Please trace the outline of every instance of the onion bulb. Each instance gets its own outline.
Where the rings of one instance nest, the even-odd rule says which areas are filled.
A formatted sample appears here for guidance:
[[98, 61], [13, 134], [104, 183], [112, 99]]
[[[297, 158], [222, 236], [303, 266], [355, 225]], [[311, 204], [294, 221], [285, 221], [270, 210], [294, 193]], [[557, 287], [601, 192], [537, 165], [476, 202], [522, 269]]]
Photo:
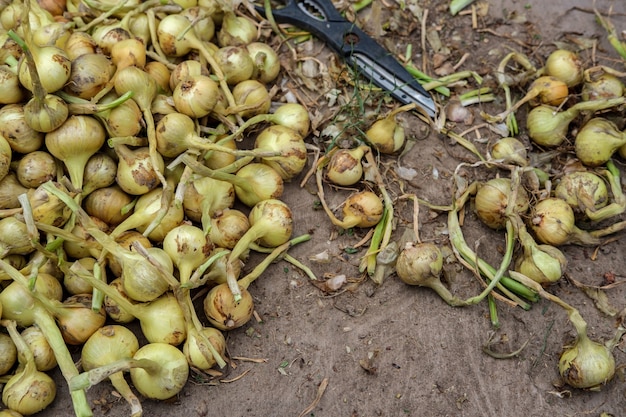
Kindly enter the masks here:
[[105, 153], [101, 152], [95, 154], [87, 161], [83, 178], [83, 185], [82, 194], [84, 198], [86, 196], [95, 190], [111, 186], [115, 181], [117, 168], [117, 164], [112, 157]]
[[12, 151], [24, 154], [35, 151], [40, 149], [44, 142], [44, 133], [34, 130], [25, 120], [24, 106], [20, 104], [3, 105], [0, 109], [0, 135], [6, 139], [11, 147]]
[[162, 243], [163, 249], [169, 256], [179, 272], [179, 277], [181, 284], [187, 283], [193, 272], [197, 268], [209, 257], [213, 249], [213, 244], [202, 229], [190, 224], [182, 224], [170, 230], [166, 235]]
[[217, 213], [221, 211], [232, 207], [235, 202], [235, 191], [234, 187], [230, 182], [222, 181], [207, 177], [193, 175], [190, 182], [186, 186], [183, 198], [183, 207], [186, 216], [193, 221], [201, 223], [204, 231], [207, 232], [211, 225], [211, 218]]
[[[34, 315], [33, 311], [34, 299], [30, 292], [18, 282], [12, 282], [0, 292], [0, 303], [3, 307], [2, 318], [16, 321], [19, 326], [26, 327], [30, 326], [34, 324]], [[63, 295], [63, 290], [61, 284], [54, 276], [44, 273], [40, 273], [35, 282], [35, 291], [50, 300], [59, 301]]]
[[356, 227], [365, 228], [375, 226], [382, 218], [384, 210], [383, 204], [380, 198], [374, 193], [370, 191], [362, 191], [350, 195], [345, 201], [343, 207], [343, 220], [340, 221], [333, 216], [331, 219], [334, 224], [345, 229]]
[[225, 79], [229, 85], [234, 85], [246, 80], [251, 79], [254, 71], [254, 64], [247, 50], [242, 46], [226, 46], [218, 49], [214, 55], [216, 61], [224, 75]]
[[592, 235], [588, 232], [580, 229], [575, 225], [575, 217], [574, 212], [567, 202], [558, 198], [547, 198], [536, 203], [531, 210], [531, 227], [537, 238], [540, 242], [554, 246], [558, 246], [568, 244], [591, 245], [596, 245], [600, 244], [600, 239]]
[[584, 333], [579, 333], [573, 345], [565, 350], [560, 357], [558, 366], [560, 375], [567, 384], [575, 388], [595, 390], [599, 390], [601, 386], [605, 384], [612, 379], [615, 373], [615, 360], [613, 355], [609, 349], [603, 344], [593, 341]]
[[415, 243], [409, 242], [400, 253], [396, 261], [396, 272], [401, 281], [409, 285], [414, 285], [431, 288], [445, 301], [452, 306], [459, 306], [464, 305], [463, 301], [452, 295], [440, 279], [443, 267], [443, 256], [438, 246], [432, 243]]
[[284, 181], [289, 181], [301, 173], [305, 166], [307, 161], [307, 153], [306, 146], [302, 137], [299, 133], [292, 129], [281, 125], [273, 125], [264, 129], [257, 137], [255, 143], [255, 148], [259, 151], [278, 152], [278, 156], [261, 157], [261, 162], [270, 166], [278, 173]]
[[363, 166], [361, 160], [368, 148], [364, 146], [360, 146], [352, 149], [337, 149], [330, 157], [326, 172], [326, 177], [334, 184], [342, 186], [350, 186], [359, 182], [363, 175]]
[[44, 372], [38, 371], [32, 353], [17, 330], [16, 323], [11, 321], [7, 323], [7, 328], [10, 336], [17, 348], [19, 357], [20, 365], [16, 374], [9, 379], [3, 387], [2, 400], [5, 406], [23, 415], [31, 415], [43, 410], [53, 402], [56, 396], [56, 386], [54, 380]]
[[214, 108], [217, 102], [219, 91], [218, 84], [209, 77], [204, 75], [194, 75], [184, 79], [176, 85], [172, 95], [175, 107], [179, 112], [193, 118], [200, 118], [209, 114]]
[[87, 53], [76, 58], [72, 61], [70, 77], [64, 91], [72, 95], [89, 100], [96, 96], [109, 82], [115, 72], [115, 66], [106, 55], [99, 53]]
[[123, 191], [117, 186], [111, 186], [98, 189], [94, 191], [85, 198], [84, 203], [85, 210], [88, 214], [101, 220], [110, 226], [117, 226], [129, 217], [132, 213], [133, 198], [128, 194]]
[[263, 42], [253, 42], [246, 45], [246, 48], [254, 64], [254, 70], [252, 75], [252, 79], [255, 79], [265, 84], [272, 82], [276, 79], [281, 69], [279, 57], [275, 50], [270, 46]]
[[246, 118], [262, 114], [266, 114], [269, 112], [271, 104], [271, 97], [265, 86], [260, 81], [249, 79], [240, 82], [235, 85], [232, 92], [235, 102], [237, 106], [235, 110], [241, 117]]
[[396, 120], [396, 114], [407, 109], [405, 105], [394, 110], [385, 117], [374, 122], [365, 133], [368, 142], [381, 153], [388, 154], [393, 154], [401, 149], [405, 142], [405, 132], [403, 127]]
[[58, 182], [47, 182], [34, 189], [29, 189], [26, 194], [31, 207], [33, 218], [35, 221], [57, 227], [63, 226], [69, 219], [71, 215], [71, 211], [58, 197], [54, 195], [45, 188], [47, 184], [51, 184], [51, 186], [60, 191], [67, 193], [67, 188]]
[[79, 294], [71, 296], [64, 300], [62, 304], [52, 303], [46, 307], [55, 318], [66, 344], [73, 345], [81, 345], [98, 329], [104, 325], [106, 318], [106, 314], [104, 310], [96, 311], [92, 309], [92, 294]]
[[233, 11], [226, 11], [222, 19], [222, 25], [216, 35], [219, 45], [223, 47], [228, 46], [245, 46], [257, 40], [257, 28], [250, 20], [242, 16], [237, 16]]
[[576, 155], [585, 166], [594, 167], [602, 165], [609, 161], [615, 152], [622, 146], [626, 144], [626, 134], [618, 130], [616, 125], [607, 119], [599, 117], [595, 117], [584, 124], [580, 129], [575, 139], [575, 149]]
[[565, 200], [571, 207], [577, 215], [585, 214], [586, 210], [595, 211], [607, 205], [609, 200], [609, 196], [607, 187], [603, 179], [591, 171], [576, 171], [568, 172], [562, 176], [554, 191], [555, 197]]
[[160, 184], [157, 172], [164, 170], [164, 163], [162, 157], [158, 153], [157, 162], [157, 166], [154, 166], [149, 147], [140, 147], [135, 149], [131, 149], [122, 144], [115, 145], [115, 151], [119, 158], [118, 163], [116, 177], [117, 184], [126, 192], [132, 195], [142, 195], [154, 189]]
[[[96, 368], [113, 363], [119, 360], [132, 358], [139, 349], [139, 343], [134, 333], [124, 326], [116, 325], [108, 325], [101, 328], [92, 335], [84, 344], [81, 351], [81, 361], [82, 367], [86, 372]], [[108, 375], [113, 386], [127, 401], [131, 407], [131, 415], [141, 415], [142, 411], [142, 407], [138, 399], [132, 392], [127, 382], [124, 377], [121, 371]]]
[[547, 59], [545, 65], [546, 74], [557, 78], [565, 83], [569, 88], [577, 86], [583, 81], [584, 69], [582, 61], [576, 53], [565, 49], [557, 49], [550, 54]]
[[15, 345], [10, 336], [0, 332], [0, 376], [6, 375], [8, 373], [12, 370], [17, 360], [17, 349]]
[[16, 172], [18, 180], [24, 187], [35, 188], [42, 184], [55, 178], [57, 174], [57, 166], [54, 157], [49, 153], [45, 151], [34, 151], [23, 156], [18, 162]]
[[[216, 363], [215, 358], [209, 353], [209, 357], [204, 351], [208, 350], [208, 346], [203, 349], [197, 345], [203, 343], [200, 338], [195, 338], [195, 344], [191, 337], [187, 337], [183, 346], [183, 351], [189, 363], [193, 364], [194, 368], [200, 369], [205, 371], [211, 369]], [[218, 353], [219, 355], [224, 356], [226, 349], [226, 341], [221, 331], [212, 327], [204, 327], [200, 331]]]
[[84, 115], [75, 115], [70, 117], [57, 129], [46, 134], [45, 139], [45, 143], [48, 151], [58, 159], [63, 161], [68, 170], [71, 182], [74, 187], [79, 190], [82, 189], [85, 167], [90, 157], [100, 150], [106, 138], [106, 132], [102, 125], [93, 117]]
[[581, 92], [581, 96], [584, 101], [601, 100], [622, 97], [624, 92], [624, 85], [618, 77], [612, 74], [603, 71], [600, 75], [590, 75], [590, 79], [584, 82]]
[[[500, 229], [504, 227], [507, 219], [506, 212], [511, 192], [511, 180], [507, 178], [494, 178], [480, 185], [476, 193], [475, 200], [475, 207], [476, 213], [480, 220], [489, 227], [493, 229]], [[528, 209], [529, 205], [529, 198], [527, 193], [522, 187], [518, 187], [515, 202], [514, 212], [521, 214], [525, 213]]]
[[38, 326], [34, 325], [26, 328], [21, 332], [21, 335], [27, 345], [33, 354], [35, 363], [38, 370], [44, 372], [54, 369], [57, 365], [57, 361], [54, 352], [44, 334]]
[[209, 237], [216, 247], [230, 249], [234, 248], [238, 241], [243, 237], [250, 227], [250, 223], [248, 217], [241, 211], [234, 209], [225, 209], [215, 214], [210, 220]]
[[511, 163], [523, 167], [528, 165], [528, 159], [526, 147], [524, 146], [522, 142], [515, 138], [511, 137], [504, 137], [495, 142], [491, 148], [491, 156], [497, 160], [501, 160], [505, 163]]

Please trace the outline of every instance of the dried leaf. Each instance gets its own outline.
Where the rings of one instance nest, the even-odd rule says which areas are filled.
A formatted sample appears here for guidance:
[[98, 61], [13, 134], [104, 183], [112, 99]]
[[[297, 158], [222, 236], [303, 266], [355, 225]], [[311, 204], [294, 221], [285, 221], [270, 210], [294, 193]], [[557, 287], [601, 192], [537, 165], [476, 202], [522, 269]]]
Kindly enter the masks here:
[[594, 301], [594, 303], [599, 310], [605, 314], [612, 317], [616, 316], [620, 311], [611, 305], [606, 294], [602, 288], [594, 286], [590, 286], [582, 283], [578, 281], [573, 278], [568, 276], [568, 280], [572, 282], [575, 286], [585, 293], [588, 297]]

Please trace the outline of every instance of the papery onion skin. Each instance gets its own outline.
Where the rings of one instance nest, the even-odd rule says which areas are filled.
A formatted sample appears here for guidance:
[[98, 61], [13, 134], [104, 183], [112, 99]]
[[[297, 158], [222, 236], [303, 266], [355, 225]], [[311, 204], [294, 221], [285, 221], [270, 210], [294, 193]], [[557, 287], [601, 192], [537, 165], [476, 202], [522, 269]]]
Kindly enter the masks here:
[[34, 374], [29, 375], [29, 378], [24, 378], [21, 373], [14, 375], [4, 386], [2, 394], [2, 400], [5, 406], [25, 416], [31, 415], [40, 412], [50, 405], [56, 397], [56, 385], [53, 379], [45, 373], [39, 371]]
[[57, 365], [56, 357], [42, 331], [35, 325], [26, 328], [22, 331], [21, 335], [31, 350], [38, 370], [44, 372], [54, 369]]
[[223, 72], [226, 80], [229, 85], [234, 85], [251, 78], [254, 71], [254, 64], [247, 51], [244, 47], [234, 46], [226, 46], [217, 50], [215, 54], [215, 59]]
[[189, 374], [189, 366], [185, 355], [178, 349], [170, 345], [161, 343], [150, 343], [140, 348], [134, 356], [134, 359], [149, 359], [159, 364], [161, 368], [158, 375], [154, 375], [140, 368], [134, 368], [130, 370], [131, 378], [136, 389], [143, 395], [148, 398], [160, 400], [165, 400], [178, 394], [184, 386]]
[[180, 112], [192, 118], [200, 118], [209, 114], [214, 108], [217, 102], [219, 88], [217, 83], [207, 76], [201, 75], [196, 75], [185, 79], [178, 83], [173, 92], [173, 98], [176, 109]]
[[55, 315], [64, 340], [68, 345], [81, 345], [98, 329], [104, 325], [106, 318], [106, 314], [104, 308], [97, 312], [92, 309], [92, 294], [79, 294], [67, 298], [63, 303], [66, 307], [65, 312], [70, 314], [57, 314]]
[[[205, 371], [210, 369], [217, 363], [212, 355], [208, 357], [204, 355], [196, 343], [202, 343], [201, 339], [197, 337], [192, 338], [188, 337], [183, 346], [183, 351], [189, 363], [193, 365], [194, 367]], [[211, 327], [206, 327], [201, 329], [201, 333], [205, 336], [219, 354], [223, 356], [226, 350], [226, 341], [223, 334], [218, 329]], [[208, 347], [204, 347], [205, 352]]]
[[225, 283], [216, 286], [211, 289], [204, 300], [204, 312], [211, 325], [223, 331], [230, 330], [240, 327], [247, 323], [252, 316], [254, 305], [251, 294], [245, 289], [240, 287], [242, 298], [237, 304], [228, 285]]
[[270, 111], [271, 101], [270, 95], [266, 88], [260, 81], [249, 79], [237, 83], [232, 90], [233, 97], [237, 105], [247, 107], [248, 109], [237, 112], [244, 118], [249, 118], [256, 115], [268, 113]]
[[584, 214], [586, 209], [594, 211], [607, 205], [609, 200], [609, 195], [607, 187], [603, 179], [594, 173], [589, 171], [577, 171], [575, 172], [569, 172], [564, 175], [556, 186], [554, 192], [555, 197], [561, 198], [567, 202], [578, 215]]
[[583, 64], [578, 55], [574, 52], [563, 49], [557, 49], [550, 54], [546, 61], [545, 68], [547, 74], [553, 76], [562, 81], [570, 88], [579, 85], [583, 79]]
[[[475, 197], [475, 203], [476, 213], [480, 220], [489, 227], [496, 230], [504, 227], [506, 223], [506, 210], [511, 190], [511, 181], [507, 178], [494, 178], [480, 185]], [[520, 186], [517, 191], [517, 196], [515, 200], [515, 212], [522, 214], [528, 210], [529, 204], [529, 197], [525, 190]]]
[[307, 159], [307, 153], [306, 146], [302, 137], [299, 133], [292, 129], [281, 125], [275, 125], [265, 128], [257, 137], [255, 143], [255, 148], [259, 150], [274, 151], [280, 151], [280, 156], [262, 157], [261, 161], [276, 170], [284, 181], [288, 181], [300, 174], [306, 165]]
[[607, 119], [599, 117], [595, 117], [583, 125], [576, 136], [575, 143], [575, 149], [576, 155], [585, 166], [594, 167], [602, 165], [606, 163], [620, 147], [626, 144], [626, 134], [618, 130], [615, 124]]
[[406, 246], [400, 254], [396, 263], [396, 271], [399, 278], [405, 283], [409, 285], [429, 286], [432, 280], [438, 280], [443, 268], [443, 256], [439, 248], [435, 245], [431, 243], [422, 243], [420, 244], [411, 244]]
[[363, 167], [361, 160], [365, 152], [361, 146], [353, 149], [339, 149], [331, 155], [326, 172], [326, 177], [334, 184], [342, 186], [348, 186], [353, 185], [359, 182], [363, 175]]
[[584, 83], [581, 92], [581, 98], [585, 101], [609, 99], [623, 96], [624, 90], [624, 85], [619, 78], [611, 74], [603, 73], [603, 74]]
[[491, 146], [491, 154], [494, 159], [501, 160], [505, 163], [511, 163], [523, 167], [528, 165], [528, 157], [526, 148], [522, 142], [515, 138], [511, 137], [506, 137], [500, 139]]
[[46, 182], [56, 178], [57, 170], [57, 166], [54, 157], [47, 152], [43, 151], [35, 151], [25, 155], [19, 160], [16, 172], [18, 180], [24, 187], [35, 188]]
[[270, 83], [276, 79], [281, 69], [279, 57], [275, 50], [263, 42], [252, 42], [245, 46], [254, 63], [254, 70], [252, 78], [258, 80], [263, 83]]
[[[0, 376], [5, 375], [12, 369], [17, 360], [17, 349], [10, 336], [6, 334], [0, 332]], [[1, 311], [0, 314], [1, 317]]]
[[343, 209], [343, 221], [345, 228], [357, 227], [364, 228], [375, 226], [381, 220], [384, 210], [381, 199], [374, 193], [370, 191], [363, 191], [351, 195], [346, 200]]

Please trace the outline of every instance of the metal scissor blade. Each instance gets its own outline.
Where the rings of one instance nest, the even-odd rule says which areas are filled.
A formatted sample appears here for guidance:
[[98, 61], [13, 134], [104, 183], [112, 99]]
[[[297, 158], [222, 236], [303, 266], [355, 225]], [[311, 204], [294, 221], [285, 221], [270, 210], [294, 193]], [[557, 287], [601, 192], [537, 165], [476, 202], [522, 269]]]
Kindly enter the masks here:
[[354, 63], [361, 73], [368, 78], [379, 87], [387, 91], [396, 99], [404, 104], [415, 103], [427, 113], [431, 117], [435, 117], [436, 113], [436, 107], [432, 98], [424, 94], [423, 89], [416, 81], [408, 83], [399, 78], [396, 74], [384, 68], [368, 57], [355, 52], [349, 57]]

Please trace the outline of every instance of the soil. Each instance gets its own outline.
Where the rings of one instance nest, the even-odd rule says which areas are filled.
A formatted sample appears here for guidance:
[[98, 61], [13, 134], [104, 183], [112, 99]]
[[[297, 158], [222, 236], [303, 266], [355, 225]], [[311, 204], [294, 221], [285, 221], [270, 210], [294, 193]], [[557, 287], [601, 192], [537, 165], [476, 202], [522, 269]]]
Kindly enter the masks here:
[[[294, 213], [294, 235], [311, 233], [312, 239], [291, 249], [290, 254], [310, 267], [320, 280], [344, 274], [348, 282], [336, 291], [327, 291], [285, 260], [275, 264], [250, 287], [257, 315], [246, 326], [226, 333], [230, 365], [217, 377], [194, 372], [178, 397], [168, 401], [142, 400], [145, 416], [354, 416], [574, 416], [624, 415], [626, 403], [623, 367], [626, 357], [622, 344], [614, 349], [618, 370], [614, 379], [597, 392], [574, 389], [561, 382], [557, 366], [563, 347], [572, 341], [575, 333], [563, 308], [541, 299], [528, 311], [497, 301], [499, 329], [492, 325], [486, 300], [472, 307], [452, 308], [430, 289], [405, 285], [392, 273], [380, 285], [359, 273], [358, 266], [368, 244], [355, 248], [369, 230], [355, 229], [345, 233], [332, 225], [320, 207], [313, 176], [301, 187], [303, 175], [289, 184], [283, 197]], [[538, 68], [557, 45], [578, 49], [587, 66], [595, 62], [624, 71], [624, 65], [606, 40], [606, 33], [595, 20], [592, 2], [581, 0], [549, 2], [538, 1], [492, 0], [483, 3], [474, 28], [471, 14], [449, 15], [446, 1], [417, 1], [428, 14], [426, 27], [437, 34], [442, 44], [437, 51], [431, 42], [421, 51], [420, 24], [408, 8], [401, 13], [397, 2], [381, 2], [383, 17], [394, 13], [404, 21], [388, 29], [379, 40], [397, 54], [405, 53], [407, 44], [413, 45], [413, 61], [418, 67], [425, 59], [431, 72], [475, 70], [496, 93], [496, 102], [471, 107], [473, 121], [450, 126], [459, 133], [483, 123], [480, 110], [494, 114], [504, 109], [504, 96], [494, 76], [500, 60], [511, 51], [525, 53]], [[400, 157], [383, 157], [380, 163], [396, 206], [395, 241], [412, 228], [413, 204], [397, 198], [404, 193], [413, 194], [434, 204], [449, 205], [454, 193], [453, 175], [460, 163], [472, 164], [477, 157], [445, 136], [424, 128], [424, 123], [410, 113], [400, 116], [413, 147]], [[588, 285], [602, 286], [611, 278], [623, 283], [626, 250], [621, 233], [601, 247], [562, 246], [568, 260], [567, 276]], [[588, 296], [564, 277], [548, 290], [579, 309], [589, 326], [589, 335], [593, 340], [606, 341], [614, 336], [619, 318], [601, 311]], [[486, 228], [469, 208], [466, 212], [462, 232], [481, 257], [498, 267], [504, 247], [504, 233]], [[106, 381], [87, 392], [96, 415], [127, 416], [130, 409]], [[449, 257], [445, 267], [448, 288], [463, 299], [476, 294], [483, 288], [471, 272]], [[448, 248], [446, 214], [420, 206], [420, 239]], [[316, 130], [306, 141], [321, 147], [326, 139], [319, 134], [330, 125], [338, 123], [319, 92], [300, 84], [299, 97], [319, 97], [311, 113], [318, 116]], [[609, 13], [618, 33], [626, 29], [626, 2], [599, 0], [594, 5], [605, 16]], [[488, 179], [507, 172], [467, 165], [458, 171], [468, 181]], [[626, 306], [626, 287], [617, 284], [604, 291], [616, 313]], [[70, 415], [71, 403], [62, 387], [56, 401], [41, 416]], [[467, 135], [483, 153], [498, 136], [486, 129]], [[326, 189], [326, 197], [331, 208], [337, 208], [351, 190]], [[315, 81], [318, 87], [330, 79], [338, 88], [349, 89], [345, 79], [330, 71], [327, 78]], [[415, 169], [415, 177], [407, 181], [395, 174], [399, 159], [403, 167]], [[328, 59], [326, 50], [318, 43], [311, 43], [310, 57]], [[521, 130], [519, 138], [529, 145], [522, 108], [518, 114]], [[454, 94], [478, 87], [472, 80], [453, 88]], [[501, 354], [522, 350], [507, 358], [498, 359], [485, 353], [486, 348]], [[319, 254], [328, 254], [328, 263], [311, 260]], [[513, 88], [514, 98], [523, 96], [523, 88]], [[467, 52], [469, 56], [454, 70], [448, 68], [458, 63]], [[595, 48], [585, 48], [589, 40], [596, 40]], [[381, 111], [386, 112], [395, 105], [389, 101]], [[295, 86], [299, 76], [292, 74], [289, 81]], [[254, 254], [248, 268], [261, 258]], [[360, 116], [347, 112], [344, 117], [356, 119]], [[450, 100], [439, 96], [438, 100], [445, 106]], [[367, 10], [358, 17], [366, 20]]]

